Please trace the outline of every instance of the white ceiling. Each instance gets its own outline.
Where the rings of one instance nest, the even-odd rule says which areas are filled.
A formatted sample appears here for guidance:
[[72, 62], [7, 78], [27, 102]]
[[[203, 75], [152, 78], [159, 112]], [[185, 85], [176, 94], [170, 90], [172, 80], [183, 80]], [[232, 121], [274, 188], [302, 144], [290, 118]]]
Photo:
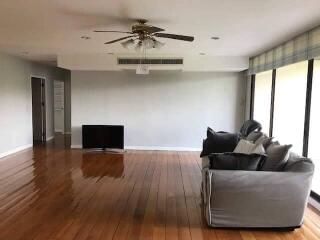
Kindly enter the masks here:
[[[127, 1], [113, 0], [0, 0], [0, 51], [23, 56], [30, 59], [41, 61], [55, 61], [59, 55], [110, 53], [126, 54], [127, 50], [123, 49], [119, 43], [104, 46], [103, 42], [124, 36], [116, 33], [94, 33], [93, 30], [130, 30], [133, 18], [147, 18], [150, 24], [166, 29], [168, 33], [191, 35], [195, 36], [195, 41], [191, 43], [166, 39], [160, 39], [167, 44], [160, 50], [151, 50], [151, 53], [178, 55], [198, 55], [202, 52], [210, 56], [250, 56], [254, 55], [313, 27], [320, 24], [320, 0], [202, 0], [163, 0], [159, 1], [149, 0], [133, 0]], [[210, 40], [213, 35], [222, 38], [218, 41]], [[80, 36], [90, 36], [91, 40], [83, 40]]]

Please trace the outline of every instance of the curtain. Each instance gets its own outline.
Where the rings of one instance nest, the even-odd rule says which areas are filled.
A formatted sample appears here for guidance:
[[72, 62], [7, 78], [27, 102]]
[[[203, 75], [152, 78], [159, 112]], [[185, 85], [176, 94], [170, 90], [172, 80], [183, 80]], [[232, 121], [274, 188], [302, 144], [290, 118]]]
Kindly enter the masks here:
[[280, 45], [257, 56], [250, 58], [250, 61], [248, 74], [251, 75], [261, 72], [285, 66], [291, 64], [306, 60], [312, 59], [316, 57], [320, 56], [320, 26], [317, 27], [298, 36]]

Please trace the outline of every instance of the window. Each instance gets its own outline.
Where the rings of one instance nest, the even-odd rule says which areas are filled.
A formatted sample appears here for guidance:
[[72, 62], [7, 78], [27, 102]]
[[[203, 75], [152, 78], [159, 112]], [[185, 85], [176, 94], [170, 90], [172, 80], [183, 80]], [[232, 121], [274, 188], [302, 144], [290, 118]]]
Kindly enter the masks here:
[[315, 165], [315, 174], [314, 174], [312, 190], [320, 196], [320, 151], [319, 147], [320, 125], [320, 60], [314, 59], [314, 67], [313, 78], [312, 91], [311, 108], [310, 121], [309, 138], [308, 151], [308, 155], [313, 161]]
[[[270, 120], [272, 120], [273, 126], [272, 130], [274, 138], [282, 144], [293, 144], [292, 151], [302, 155], [303, 151], [304, 137], [304, 131], [306, 107], [307, 79], [308, 75], [308, 61], [301, 62], [276, 69], [276, 75], [274, 92], [272, 93], [272, 70], [256, 74], [255, 77], [253, 117], [262, 124], [264, 132], [268, 133], [270, 127]], [[315, 165], [315, 173], [313, 179], [312, 191], [320, 196], [320, 151], [318, 145], [320, 133], [320, 58], [314, 59], [311, 102], [310, 113], [310, 118], [308, 150], [308, 155], [313, 161]], [[272, 94], [274, 95], [274, 108], [273, 115], [270, 117], [271, 102]], [[273, 116], [273, 119], [269, 118]]]
[[281, 144], [293, 144], [292, 151], [302, 155], [303, 145], [304, 129], [305, 111], [306, 93], [307, 81], [308, 61], [305, 61], [287, 66], [277, 69], [275, 89], [274, 111], [273, 128], [273, 135], [279, 140]]
[[255, 81], [254, 101], [254, 105], [253, 118], [262, 124], [262, 131], [268, 134], [269, 133], [270, 117], [271, 94], [272, 82], [272, 69], [271, 71], [261, 72], [263, 73], [256, 74]]

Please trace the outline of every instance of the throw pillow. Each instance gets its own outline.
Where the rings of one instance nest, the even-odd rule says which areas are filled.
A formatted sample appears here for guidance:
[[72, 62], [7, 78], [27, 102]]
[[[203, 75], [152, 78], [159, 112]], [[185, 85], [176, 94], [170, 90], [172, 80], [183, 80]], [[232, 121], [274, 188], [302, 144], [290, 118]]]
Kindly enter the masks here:
[[233, 152], [237, 153], [250, 154], [255, 147], [255, 144], [252, 142], [242, 139], [241, 139], [237, 145]]
[[249, 154], [251, 155], [239, 153], [221, 153], [219, 154], [213, 154], [209, 155], [210, 169], [229, 170], [238, 170], [255, 171], [260, 170], [262, 164], [264, 159], [264, 157], [260, 155], [254, 154]]
[[263, 155], [265, 154], [265, 150], [262, 144], [256, 144], [246, 140], [242, 139], [241, 139], [233, 152], [235, 153], [252, 154], [256, 154]]
[[314, 170], [314, 165], [311, 160], [311, 159], [304, 157], [292, 152], [289, 153], [289, 158], [283, 169], [283, 171], [288, 172], [313, 172]]
[[253, 149], [250, 154], [256, 154], [265, 156], [266, 152], [265, 153], [265, 149], [262, 144], [254, 144], [256, 145]]
[[266, 150], [267, 157], [264, 164], [263, 165], [261, 170], [264, 171], [280, 171], [285, 165], [288, 160], [289, 156], [289, 151], [292, 146], [293, 145], [281, 145], [277, 142], [276, 142], [269, 145]]
[[262, 144], [265, 149], [272, 143], [273, 137], [268, 137], [268, 136], [264, 134], [254, 142], [257, 144]]
[[206, 156], [212, 153], [232, 152], [236, 146], [238, 142], [239, 137], [238, 134], [228, 133], [218, 133], [213, 131], [212, 129], [208, 128], [207, 133], [207, 137], [203, 142], [203, 149], [200, 155], [200, 157]]
[[212, 128], [208, 127], [207, 128], [207, 138], [210, 134], [211, 135], [216, 133]]
[[253, 131], [255, 132], [251, 132], [246, 138], [246, 140], [253, 142], [255, 142], [264, 135], [262, 132]]

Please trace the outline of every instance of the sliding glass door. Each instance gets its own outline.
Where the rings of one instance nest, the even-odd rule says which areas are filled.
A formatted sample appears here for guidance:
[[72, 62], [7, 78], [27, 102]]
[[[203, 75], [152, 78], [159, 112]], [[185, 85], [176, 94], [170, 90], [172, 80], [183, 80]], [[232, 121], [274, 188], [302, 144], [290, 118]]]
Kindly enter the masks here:
[[281, 144], [293, 144], [292, 151], [302, 155], [303, 146], [304, 128], [305, 113], [306, 91], [307, 83], [308, 61], [298, 63], [279, 68], [276, 73], [275, 95], [274, 106], [273, 135], [279, 140]]
[[308, 156], [314, 161], [315, 167], [315, 174], [314, 174], [312, 190], [320, 196], [320, 150], [319, 146], [320, 128], [320, 59], [315, 59], [314, 62], [313, 80], [312, 89], [311, 107], [310, 122], [309, 140], [308, 149]]
[[255, 80], [254, 103], [253, 118], [262, 124], [262, 131], [268, 134], [269, 133], [270, 117], [271, 94], [272, 82], [272, 70], [264, 72], [257, 74], [256, 73]]
[[[275, 69], [275, 84], [273, 89], [272, 82], [272, 70], [256, 74], [255, 76], [254, 95], [253, 118], [260, 122], [263, 126], [263, 131], [268, 133], [270, 127], [273, 136], [283, 144], [292, 144], [293, 146], [291, 150], [301, 155], [303, 154], [304, 140], [305, 122], [309, 117], [306, 107], [308, 72], [308, 61], [305, 61]], [[315, 165], [315, 172], [313, 182], [312, 191], [320, 196], [320, 150], [319, 146], [320, 130], [320, 58], [313, 60], [313, 69], [312, 86], [310, 85], [312, 92], [311, 96], [310, 117], [308, 149], [308, 157], [312, 159]], [[271, 112], [271, 105], [273, 102], [273, 112]], [[271, 101], [272, 96], [274, 96], [274, 102]], [[273, 124], [270, 126], [270, 121]]]

